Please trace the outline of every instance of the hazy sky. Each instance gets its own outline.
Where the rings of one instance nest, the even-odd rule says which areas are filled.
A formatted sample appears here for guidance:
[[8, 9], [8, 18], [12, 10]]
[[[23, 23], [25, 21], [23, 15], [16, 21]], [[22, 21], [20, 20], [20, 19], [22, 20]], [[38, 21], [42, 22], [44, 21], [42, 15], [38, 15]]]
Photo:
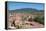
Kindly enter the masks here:
[[25, 3], [13, 2], [8, 2], [7, 5], [8, 10], [14, 10], [24, 8], [32, 8], [40, 10], [43, 10], [44, 6], [43, 8], [44, 4], [36, 3], [38, 4], [29, 3]]

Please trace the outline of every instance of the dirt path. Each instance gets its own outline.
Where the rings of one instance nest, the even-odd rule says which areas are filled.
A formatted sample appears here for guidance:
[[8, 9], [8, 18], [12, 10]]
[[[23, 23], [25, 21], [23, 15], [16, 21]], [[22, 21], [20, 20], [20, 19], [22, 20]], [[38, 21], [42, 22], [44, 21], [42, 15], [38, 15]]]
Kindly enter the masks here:
[[31, 25], [32, 23], [32, 27], [30, 28], [43, 28], [44, 26], [44, 25], [34, 21], [30, 22]]

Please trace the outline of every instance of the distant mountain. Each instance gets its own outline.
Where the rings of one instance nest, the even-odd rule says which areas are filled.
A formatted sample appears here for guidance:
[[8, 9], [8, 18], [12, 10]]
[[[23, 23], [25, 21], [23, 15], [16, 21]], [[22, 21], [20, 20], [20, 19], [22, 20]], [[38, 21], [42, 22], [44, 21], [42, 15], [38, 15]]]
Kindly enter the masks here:
[[40, 12], [44, 12], [44, 10], [39, 10], [31, 8], [22, 8], [22, 9], [10, 10], [9, 11], [11, 14], [12, 12], [15, 13], [13, 12], [20, 13], [31, 13]]

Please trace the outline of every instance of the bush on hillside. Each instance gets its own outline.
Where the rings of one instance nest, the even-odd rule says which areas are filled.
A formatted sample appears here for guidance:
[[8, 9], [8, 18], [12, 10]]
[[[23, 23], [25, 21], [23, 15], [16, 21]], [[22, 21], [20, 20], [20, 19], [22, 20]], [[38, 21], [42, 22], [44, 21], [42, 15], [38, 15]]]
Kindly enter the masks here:
[[44, 25], [44, 16], [38, 16], [34, 18], [34, 21], [39, 22], [39, 23]]

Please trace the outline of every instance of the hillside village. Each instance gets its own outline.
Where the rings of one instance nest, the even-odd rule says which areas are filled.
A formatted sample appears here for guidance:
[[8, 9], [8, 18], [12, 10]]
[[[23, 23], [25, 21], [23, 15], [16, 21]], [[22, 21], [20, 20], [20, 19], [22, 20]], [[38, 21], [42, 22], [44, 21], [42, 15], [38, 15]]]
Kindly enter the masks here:
[[9, 12], [8, 23], [8, 29], [23, 29], [27, 28], [25, 29], [32, 28], [43, 28], [45, 26], [37, 22], [33, 21], [34, 17], [38, 16], [36, 15], [28, 14], [20, 13], [16, 13], [10, 14]]

